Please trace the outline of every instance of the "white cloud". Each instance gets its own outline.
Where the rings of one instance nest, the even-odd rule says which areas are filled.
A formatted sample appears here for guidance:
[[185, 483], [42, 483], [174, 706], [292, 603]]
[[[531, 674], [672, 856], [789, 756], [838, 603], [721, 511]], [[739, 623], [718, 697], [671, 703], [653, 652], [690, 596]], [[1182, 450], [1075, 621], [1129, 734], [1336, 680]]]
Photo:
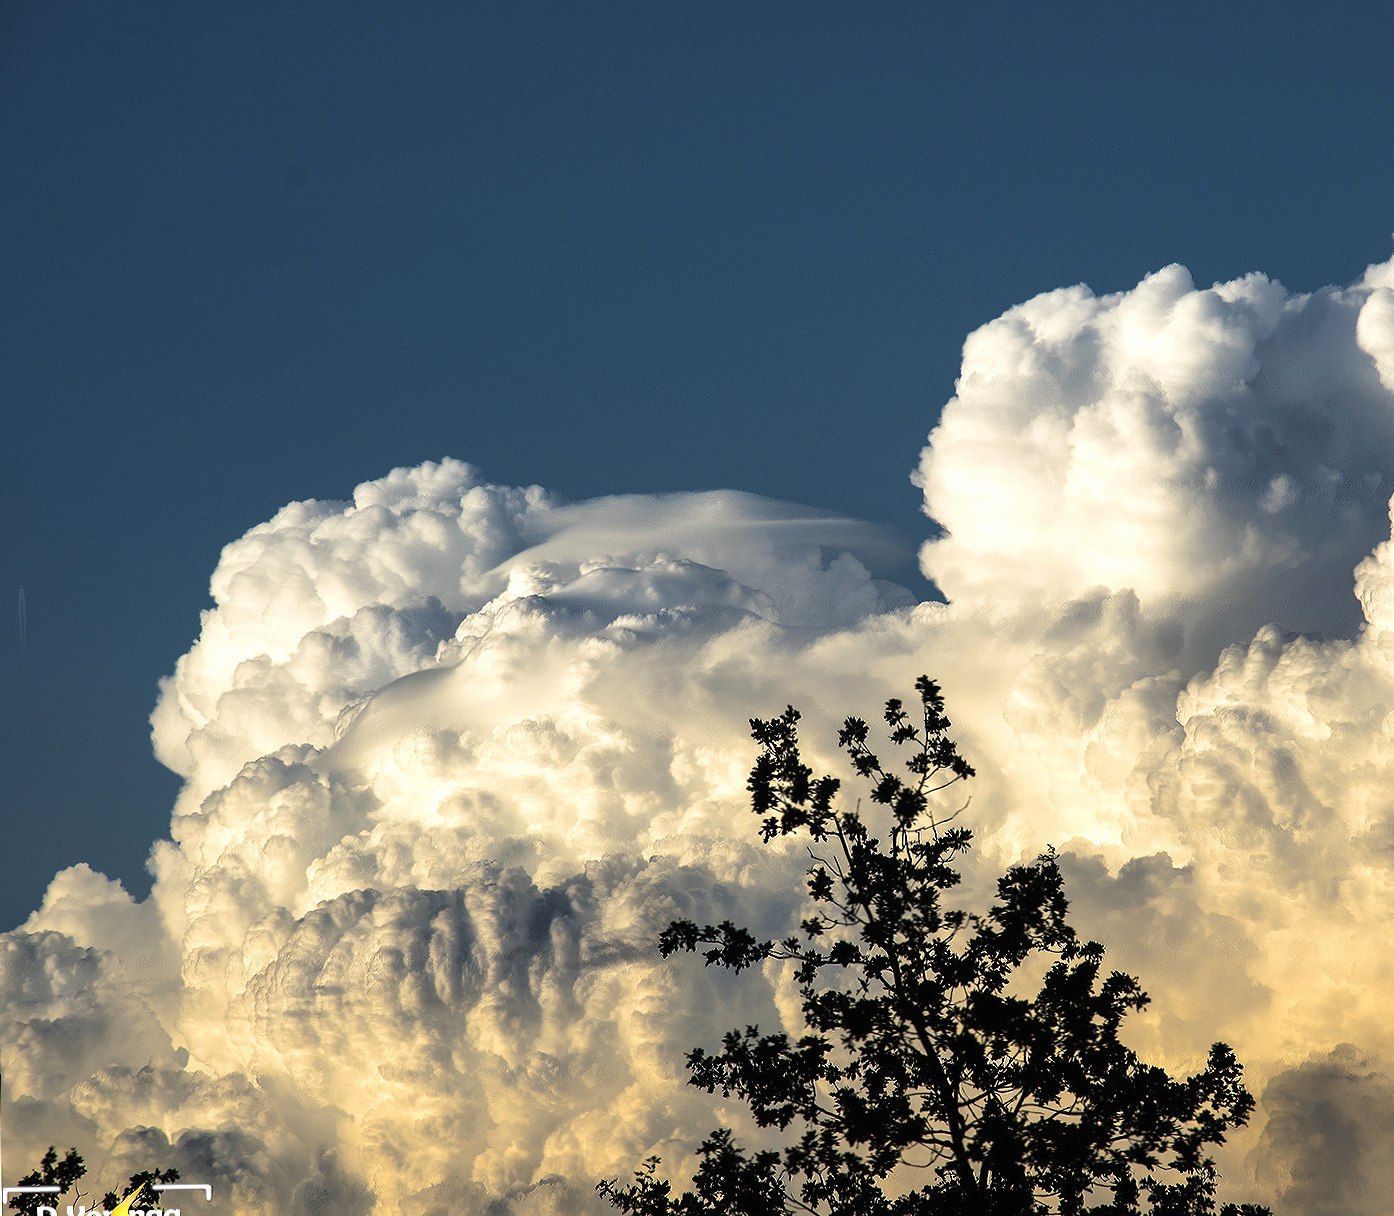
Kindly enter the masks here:
[[965, 344], [962, 375], [918, 468], [928, 511], [948, 532], [923, 548], [924, 571], [956, 602], [1026, 603], [1039, 597], [1074, 598], [1096, 589], [1134, 591], [1150, 610], [1171, 603], [1188, 627], [1188, 657], [1197, 665], [1273, 619], [1303, 630], [1349, 631], [1357, 621], [1348, 593], [1349, 571], [1382, 536], [1390, 493], [1394, 414], [1375, 362], [1394, 336], [1394, 315], [1382, 291], [1361, 287], [1296, 296], [1259, 274], [1198, 291], [1184, 268], [1173, 266], [1154, 274], [1130, 291], [1098, 298], [1081, 286], [1036, 297], [976, 331]]
[[943, 680], [961, 742], [980, 770], [971, 810], [982, 856], [965, 889], [981, 889], [993, 867], [1054, 842], [1063, 848], [1076, 913], [1157, 998], [1131, 1032], [1151, 1055], [1180, 1068], [1222, 1036], [1248, 1061], [1261, 1112], [1224, 1161], [1237, 1190], [1299, 1213], [1380, 1211], [1382, 1139], [1363, 1137], [1335, 1189], [1309, 1150], [1341, 1119], [1367, 1121], [1386, 1104], [1394, 1042], [1386, 1029], [1394, 808], [1385, 788], [1394, 741], [1394, 552], [1388, 538], [1394, 463], [1394, 265], [1350, 288], [1297, 296], [1258, 275], [1200, 291], [1174, 266], [1113, 297], [1070, 288], [1022, 304], [968, 338], [961, 381], [917, 473], [944, 535], [923, 548], [923, 564], [952, 602], [915, 605], [870, 574], [892, 551], [870, 528], [728, 491], [561, 504], [543, 490], [492, 486], [454, 460], [394, 471], [342, 503], [294, 503], [225, 549], [199, 639], [165, 684], [152, 722], [157, 753], [186, 780], [144, 904], [83, 866], [60, 874], [24, 931], [0, 938], [9, 1118], [26, 1120], [16, 1152], [71, 1138], [113, 1171], [154, 1157], [229, 1189], [243, 1210], [598, 1212], [590, 1186], [658, 1151], [680, 1168], [714, 1119], [740, 1115], [683, 1086], [682, 1053], [734, 1023], [774, 1024], [792, 1005], [780, 973], [725, 978], [655, 957], [653, 937], [672, 916], [732, 917], [773, 933], [797, 913], [799, 856], [758, 845], [746, 807], [747, 719], [797, 703], [824, 762], [837, 717], [874, 710], [923, 670]]

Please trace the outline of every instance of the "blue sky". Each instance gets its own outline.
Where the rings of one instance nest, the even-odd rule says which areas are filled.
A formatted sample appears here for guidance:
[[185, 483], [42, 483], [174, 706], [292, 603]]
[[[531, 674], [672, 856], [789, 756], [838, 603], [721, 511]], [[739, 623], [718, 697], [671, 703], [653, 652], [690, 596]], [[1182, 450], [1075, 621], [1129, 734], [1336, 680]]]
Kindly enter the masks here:
[[[292, 499], [338, 497], [392, 467], [453, 454], [507, 485], [538, 482], [566, 496], [733, 486], [889, 523], [912, 545], [926, 533], [909, 470], [955, 379], [963, 336], [1019, 300], [1064, 283], [1115, 291], [1176, 260], [1203, 283], [1261, 269], [1297, 291], [1350, 280], [1389, 252], [1394, 206], [1389, 49], [1394, 18], [1384, 5], [1212, 5], [636, 4], [50, 4], [15, 0], [0, 20], [0, 398], [9, 426], [0, 454], [0, 588], [8, 638], [0, 665], [0, 805], [8, 859], [0, 922], [21, 921], [57, 868], [83, 859], [143, 892], [146, 848], [166, 829], [177, 782], [151, 758], [146, 720], [161, 678], [194, 638], [220, 548]], [[27, 658], [19, 664], [19, 588], [27, 595]]]

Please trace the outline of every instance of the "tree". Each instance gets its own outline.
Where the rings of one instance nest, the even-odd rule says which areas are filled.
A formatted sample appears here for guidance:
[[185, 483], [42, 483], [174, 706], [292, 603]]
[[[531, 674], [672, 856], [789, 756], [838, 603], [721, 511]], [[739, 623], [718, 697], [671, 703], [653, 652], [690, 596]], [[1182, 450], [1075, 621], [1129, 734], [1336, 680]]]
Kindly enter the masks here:
[[[797, 1134], [784, 1149], [747, 1152], [722, 1128], [703, 1142], [692, 1190], [675, 1198], [651, 1157], [627, 1185], [605, 1180], [597, 1188], [616, 1208], [636, 1216], [761, 1216], [797, 1212], [836, 1216], [1200, 1216], [1214, 1213], [1217, 1172], [1205, 1149], [1245, 1122], [1254, 1105], [1231, 1048], [1217, 1042], [1201, 1072], [1178, 1079], [1142, 1061], [1117, 1039], [1122, 1018], [1149, 1002], [1134, 977], [1102, 970], [1104, 947], [1081, 939], [1067, 923], [1062, 876], [1053, 850], [1005, 872], [990, 910], [979, 915], [946, 906], [945, 896], [961, 880], [955, 862], [971, 848], [971, 834], [937, 806], [945, 789], [975, 774], [953, 744], [939, 686], [924, 676], [916, 682], [921, 712], [913, 722], [898, 699], [886, 703], [890, 743], [910, 750], [903, 777], [887, 771], [869, 748], [867, 723], [848, 717], [837, 740], [862, 779], [887, 842], [883, 845], [859, 812], [835, 806], [841, 783], [832, 776], [815, 777], [800, 755], [796, 710], [750, 725], [762, 750], [747, 781], [763, 840], [805, 835], [811, 842], [807, 884], [812, 913], [787, 940], [762, 942], [730, 921], [715, 926], [675, 920], [660, 937], [661, 953], [702, 950], [706, 963], [738, 971], [771, 958], [795, 963], [806, 1031], [797, 1039], [752, 1027], [728, 1032], [715, 1055], [698, 1047], [687, 1055], [690, 1085], [744, 1101], [759, 1126]], [[1225, 1205], [1220, 1216], [1263, 1216], [1264, 1207]], [[1044, 963], [1044, 978], [1030, 982], [1027, 963]]]
[[[59, 1193], [19, 1194], [9, 1199], [9, 1207], [28, 1216], [35, 1216], [40, 1206], [57, 1207], [60, 1200], [72, 1188], [75, 1192], [75, 1200], [84, 1199], [83, 1193], [74, 1189], [87, 1172], [84, 1159], [75, 1148], [69, 1148], [63, 1157], [59, 1158], [55, 1146], [50, 1146], [37, 1168], [20, 1179], [17, 1185], [22, 1187], [57, 1186]], [[178, 1171], [174, 1168], [162, 1170], [147, 1170], [132, 1174], [121, 1194], [106, 1192], [100, 1206], [107, 1211], [115, 1208], [123, 1197], [130, 1196], [148, 1184], [175, 1182], [179, 1176]]]

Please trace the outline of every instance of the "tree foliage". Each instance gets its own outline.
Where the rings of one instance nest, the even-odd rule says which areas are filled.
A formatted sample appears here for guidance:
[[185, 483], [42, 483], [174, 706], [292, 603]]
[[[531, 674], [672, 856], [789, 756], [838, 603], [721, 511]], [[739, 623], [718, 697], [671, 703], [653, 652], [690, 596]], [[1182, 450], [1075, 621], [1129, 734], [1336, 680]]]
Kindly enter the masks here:
[[[634, 1216], [747, 1216], [803, 1212], [834, 1216], [1214, 1216], [1217, 1173], [1206, 1150], [1246, 1120], [1254, 1106], [1233, 1051], [1217, 1042], [1201, 1072], [1180, 1079], [1142, 1061], [1118, 1040], [1120, 1023], [1149, 1000], [1133, 977], [1103, 970], [1103, 946], [1080, 939], [1069, 925], [1062, 877], [1053, 851], [1005, 872], [987, 913], [967, 912], [945, 904], [973, 837], [937, 806], [944, 789], [975, 775], [952, 742], [939, 686], [921, 676], [914, 720], [897, 699], [887, 702], [884, 717], [893, 746], [909, 751], [901, 775], [887, 770], [869, 747], [867, 723], [848, 717], [837, 740], [868, 790], [884, 845], [858, 811], [838, 806], [839, 779], [814, 775], [800, 754], [796, 710], [750, 725], [761, 750], [747, 783], [763, 839], [806, 836], [813, 863], [806, 874], [811, 913], [787, 940], [761, 942], [743, 927], [675, 921], [660, 937], [661, 954], [701, 951], [707, 963], [738, 971], [771, 959], [793, 962], [806, 1026], [798, 1039], [749, 1027], [729, 1031], [715, 1054], [698, 1047], [687, 1055], [691, 1085], [745, 1102], [757, 1124], [791, 1136], [783, 1149], [747, 1152], [722, 1128], [705, 1140], [691, 1190], [677, 1197], [651, 1157], [626, 1186], [610, 1179], [597, 1188], [615, 1207]], [[1220, 1216], [1261, 1216], [1264, 1207], [1226, 1205]]]
[[[8, 1206], [17, 1212], [35, 1216], [40, 1206], [57, 1207], [71, 1189], [75, 1192], [75, 1201], [86, 1197], [76, 1189], [77, 1183], [86, 1175], [87, 1169], [84, 1158], [72, 1147], [60, 1159], [55, 1146], [49, 1146], [38, 1167], [20, 1179], [16, 1185], [21, 1187], [58, 1186], [59, 1193], [20, 1194], [12, 1196]], [[148, 1184], [176, 1182], [180, 1173], [175, 1169], [141, 1171], [131, 1176], [121, 1194], [109, 1191], [102, 1197], [101, 1208], [110, 1211], [127, 1195]]]
[[[23, 1187], [48, 1186], [58, 1186], [60, 1194], [64, 1194], [86, 1174], [86, 1166], [83, 1157], [72, 1147], [60, 1159], [55, 1146], [50, 1146], [35, 1170], [20, 1178], [17, 1185]], [[56, 1205], [53, 1201], [59, 1196], [42, 1194], [20, 1194], [11, 1197], [8, 1204], [12, 1209], [32, 1216], [42, 1204]]]

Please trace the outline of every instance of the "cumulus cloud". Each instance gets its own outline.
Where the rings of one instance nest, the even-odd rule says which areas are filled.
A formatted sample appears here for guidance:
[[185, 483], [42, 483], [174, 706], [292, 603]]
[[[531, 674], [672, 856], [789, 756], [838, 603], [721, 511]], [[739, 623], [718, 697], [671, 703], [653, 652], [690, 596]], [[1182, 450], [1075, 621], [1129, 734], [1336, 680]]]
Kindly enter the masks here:
[[1275, 619], [1294, 629], [1347, 631], [1358, 624], [1349, 595], [1349, 571], [1383, 536], [1390, 493], [1394, 422], [1385, 378], [1394, 344], [1394, 317], [1378, 269], [1361, 285], [1297, 296], [1259, 274], [1198, 291], [1184, 268], [1172, 265], [1128, 291], [1099, 298], [1082, 286], [1048, 293], [1018, 306], [974, 333], [965, 344], [961, 377], [917, 472], [929, 512], [948, 532], [923, 548], [923, 567], [953, 601], [1027, 602], [1037, 597], [1074, 598], [1096, 589], [1133, 591], [1148, 607], [1174, 601], [1195, 638], [1189, 656], [1196, 664]]
[[979, 769], [971, 811], [981, 848], [964, 890], [982, 890], [998, 865], [1058, 845], [1078, 919], [1156, 998], [1129, 1031], [1149, 1056], [1182, 1069], [1223, 1037], [1247, 1060], [1261, 1109], [1222, 1162], [1234, 1189], [1302, 1214], [1382, 1212], [1393, 1037], [1387, 1029], [1394, 839], [1387, 775], [1394, 746], [1394, 302], [1394, 263], [1348, 287], [1299, 296], [1258, 275], [1200, 290], [1175, 266], [1113, 296], [1073, 287], [1028, 301], [969, 336], [960, 379], [915, 473], [941, 534], [922, 548], [922, 565], [949, 601], [922, 604], [876, 577], [895, 545], [865, 525], [731, 491], [562, 502], [538, 487], [497, 487], [457, 460], [396, 470], [339, 502], [295, 502], [224, 550], [198, 640], [165, 681], [151, 724], [157, 754], [185, 780], [144, 903], [84, 866], [61, 873], [24, 929], [0, 938], [8, 1139], [17, 1155], [69, 1140], [114, 1174], [158, 1161], [213, 1184], [243, 1211], [528, 1214], [599, 1211], [591, 1185], [658, 1152], [680, 1172], [716, 1120], [756, 1137], [736, 1107], [684, 1088], [683, 1052], [734, 1024], [792, 1022], [797, 1004], [782, 970], [726, 978], [656, 958], [654, 936], [673, 916], [737, 920], [774, 934], [798, 916], [800, 857], [755, 841], [746, 807], [747, 718], [799, 704], [814, 752], [826, 763], [835, 719], [874, 710], [922, 670], [943, 680], [961, 742]]
[[798, 628], [844, 625], [910, 599], [903, 590], [871, 577], [860, 555], [877, 565], [895, 553], [895, 544], [869, 526], [737, 492], [614, 497], [576, 504], [561, 504], [540, 489], [490, 486], [466, 463], [448, 460], [395, 472], [357, 488], [352, 503], [296, 502], [225, 549], [211, 584], [216, 607], [205, 615], [200, 636], [166, 685], [153, 719], [156, 755], [188, 780], [181, 805], [195, 803], [233, 778], [242, 764], [286, 745], [330, 743], [341, 714], [402, 676], [458, 663], [507, 610], [519, 618], [535, 607], [577, 632], [603, 627], [661, 630], [669, 617], [682, 622], [726, 610]]
[[[488, 486], [469, 466], [452, 461], [394, 472], [343, 503], [296, 503], [225, 550], [199, 640], [174, 670], [152, 720], [157, 751], [186, 778], [166, 843], [154, 851], [155, 892], [145, 905], [83, 866], [60, 875], [18, 941], [75, 942], [119, 978], [140, 976], [136, 1003], [168, 1039], [164, 1059], [133, 1039], [99, 1049], [50, 1099], [85, 1114], [83, 1142], [114, 1169], [142, 1153], [218, 1183], [252, 1208], [315, 1203], [330, 1193], [386, 1211], [578, 1211], [592, 1205], [596, 1163], [616, 1172], [663, 1139], [714, 1120], [711, 1104], [682, 1094], [681, 1054], [704, 1033], [705, 980], [659, 963], [652, 941], [673, 915], [733, 916], [775, 929], [789, 920], [799, 870], [732, 829], [744, 813], [743, 674], [766, 658], [801, 654], [811, 640], [911, 601], [867, 569], [898, 555], [875, 528], [747, 495], [717, 492], [560, 504], [539, 490]], [[779, 1018], [769, 987], [730, 991], [727, 1013], [768, 1023]]]

